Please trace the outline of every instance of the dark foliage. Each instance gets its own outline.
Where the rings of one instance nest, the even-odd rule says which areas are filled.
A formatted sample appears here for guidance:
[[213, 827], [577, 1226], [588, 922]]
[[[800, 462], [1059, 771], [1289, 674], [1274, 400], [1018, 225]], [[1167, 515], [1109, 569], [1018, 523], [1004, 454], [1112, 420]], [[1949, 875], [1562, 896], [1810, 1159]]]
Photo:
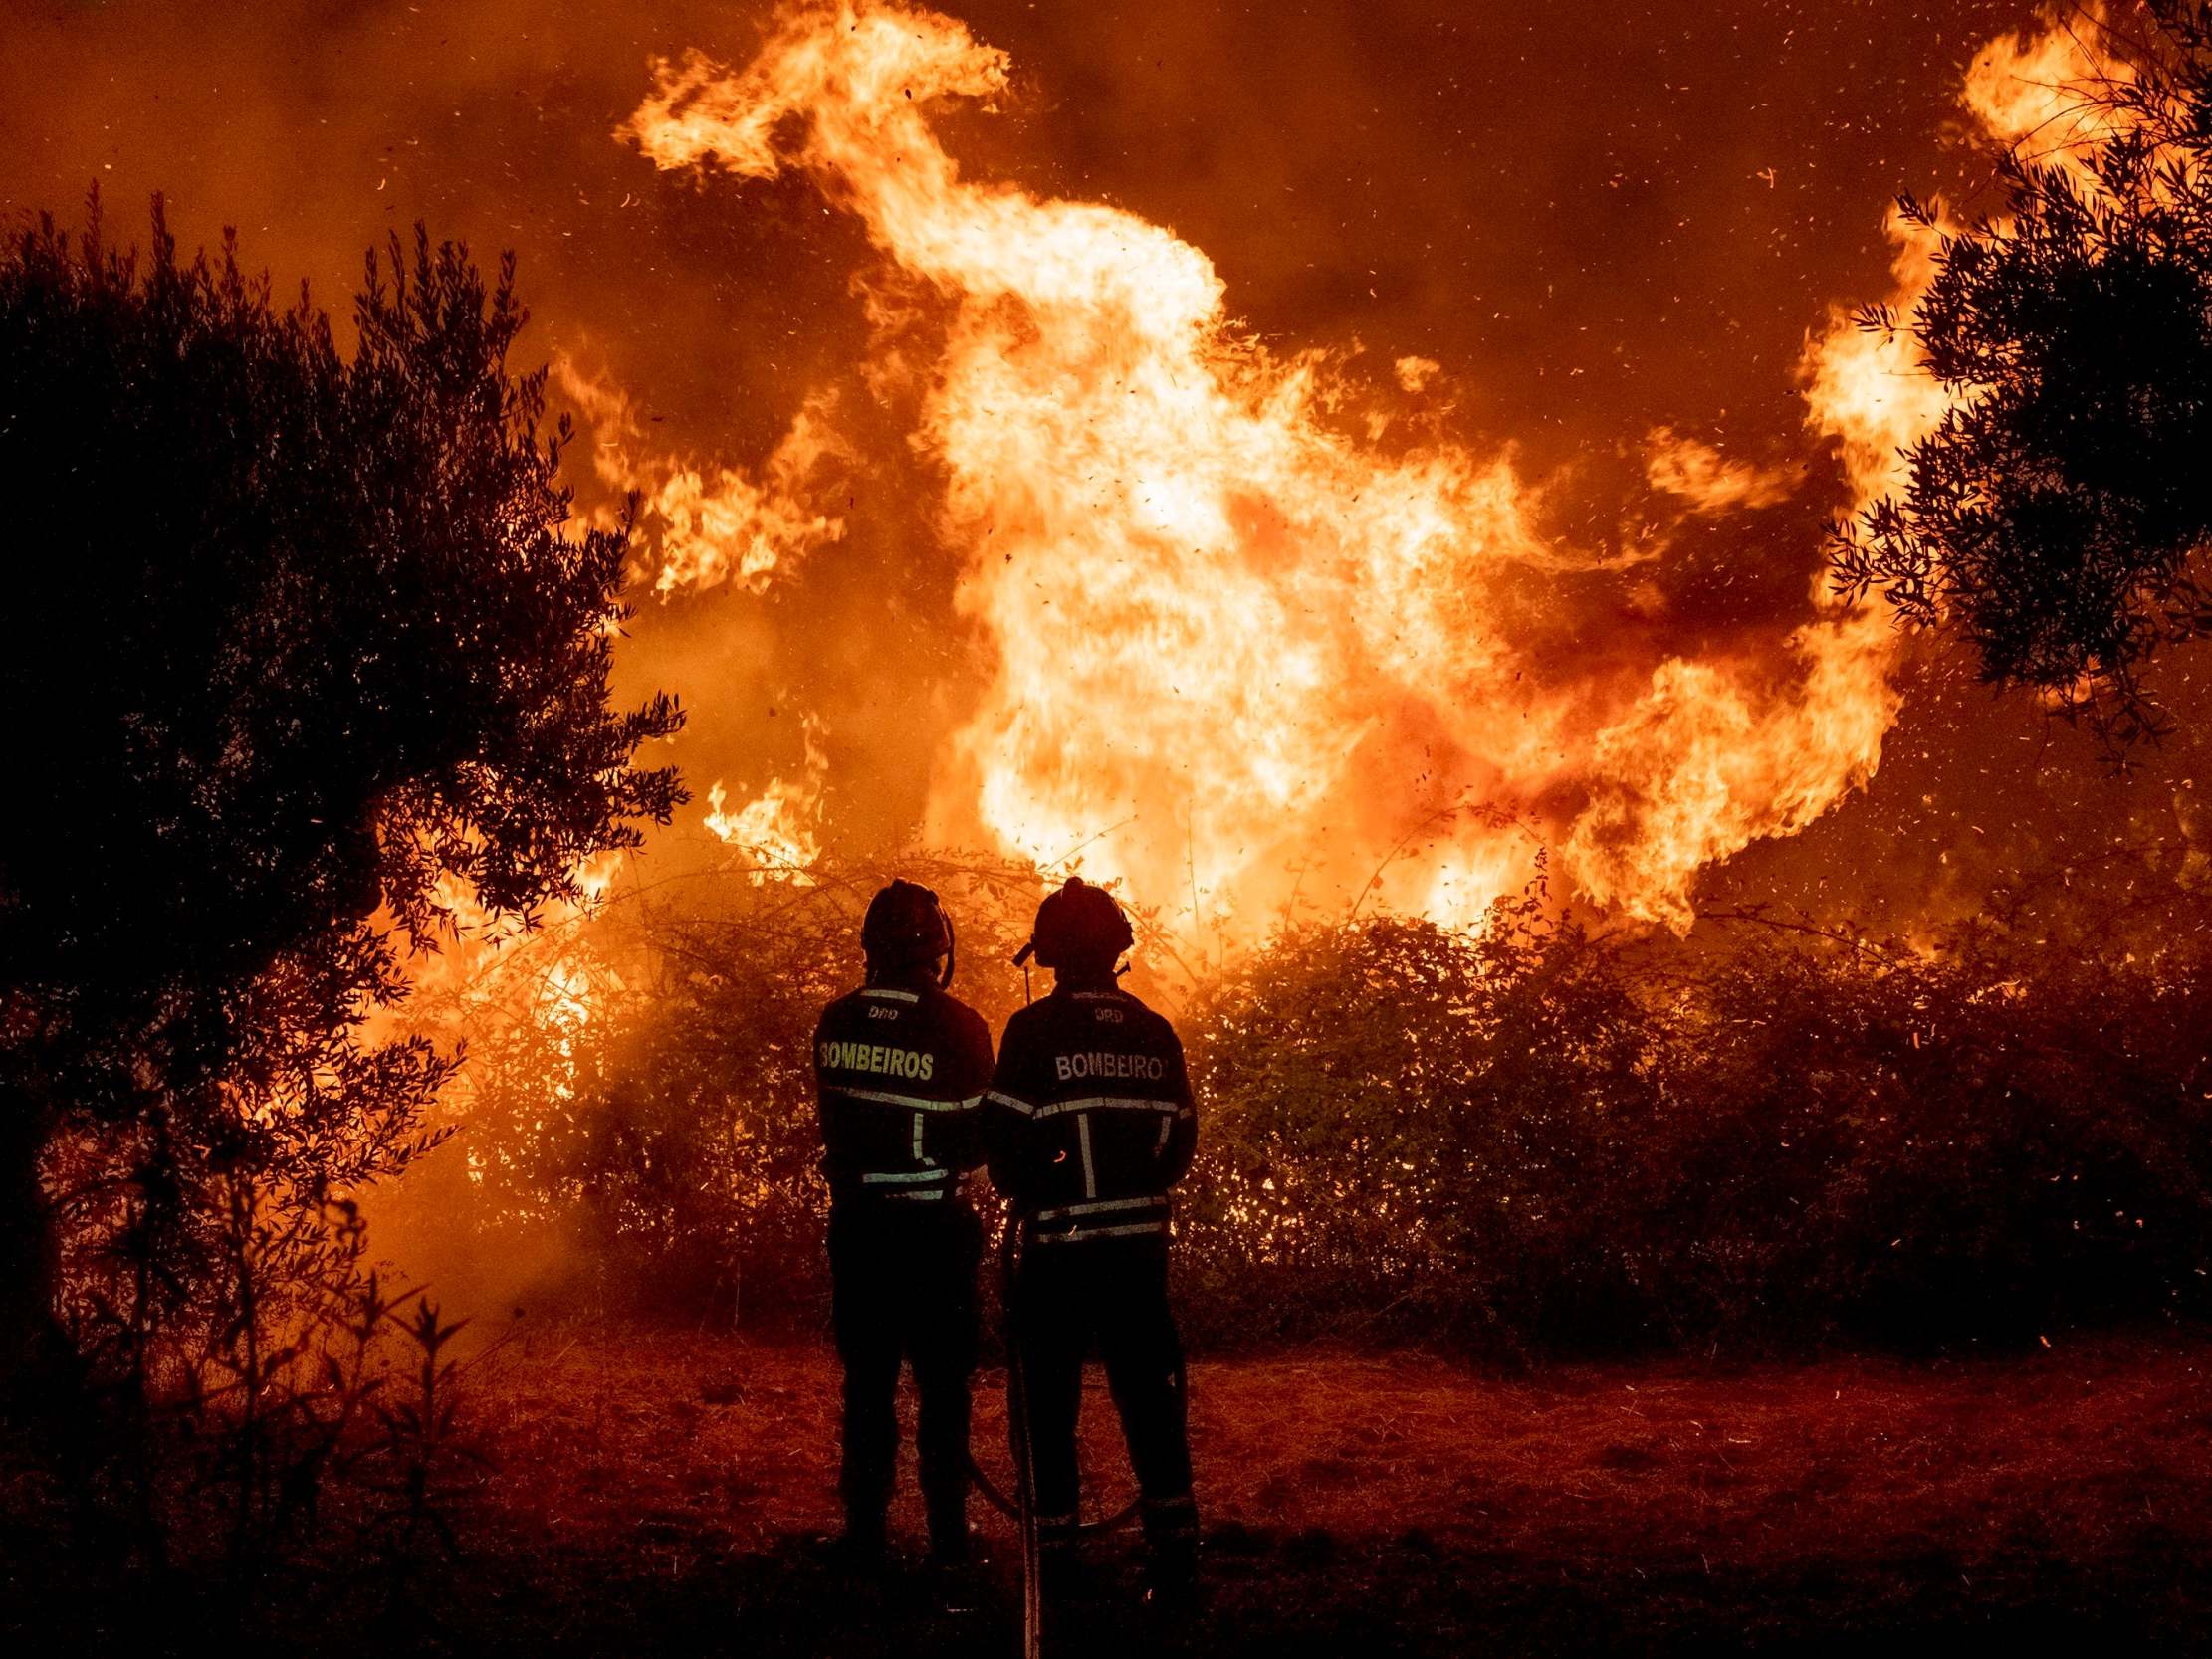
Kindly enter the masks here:
[[157, 206], [144, 258], [102, 244], [97, 203], [82, 240], [43, 220], [0, 252], [0, 484], [15, 508], [21, 623], [0, 668], [23, 742], [0, 835], [0, 1266], [9, 1379], [67, 1365], [140, 1419], [156, 1400], [203, 1399], [218, 1375], [238, 1425], [368, 1305], [356, 1191], [408, 1164], [433, 1139], [422, 1114], [454, 1063], [423, 1040], [378, 1041], [367, 1022], [403, 995], [405, 951], [434, 947], [457, 891], [526, 924], [544, 902], [576, 897], [579, 861], [639, 841], [634, 819], [665, 819], [680, 796], [673, 771], [634, 769], [632, 752], [680, 724], [665, 696], [625, 715], [606, 706], [625, 545], [621, 533], [570, 534], [557, 466], [566, 429], [541, 436], [542, 376], [510, 377], [504, 360], [524, 322], [508, 261], [489, 285], [460, 247], [416, 239], [369, 260], [349, 356], [309, 301], [280, 310], [227, 244], [218, 260], [180, 261]]
[[[1910, 448], [1908, 486], [1839, 529], [1832, 552], [1838, 588], [1854, 595], [1879, 585], [1905, 625], [1946, 631], [1972, 647], [1988, 682], [2039, 692], [2069, 718], [2084, 720], [2111, 752], [2159, 731], [2164, 718], [2143, 679], [2159, 649], [2212, 631], [2212, 598], [2199, 565], [2212, 525], [2212, 8], [2202, 0], [2156, 0], [2126, 15], [2139, 37], [2097, 23], [2097, 46], [2121, 68], [2070, 92], [2077, 114], [2027, 138], [2001, 161], [2005, 216], [1941, 237], [1934, 281], [1907, 320], [1875, 307], [1860, 321], [1875, 331], [1910, 330], [1927, 370], [1957, 399], [1937, 430]], [[1908, 197], [1900, 205], [1912, 222], [1933, 228], [1936, 212]]]
[[[1787, 1345], [1851, 1338], [1923, 1348], [2176, 1311], [2212, 1312], [2212, 1069], [2199, 1038], [2212, 1009], [2201, 915], [2182, 945], [2155, 958], [2102, 955], [2088, 940], [1975, 924], [1918, 949], [1791, 927], [1762, 929], [1717, 948], [1605, 939], [1506, 909], [1473, 940], [1401, 920], [1285, 939], [1209, 997], [1194, 1031], [1198, 1075], [1213, 1111], [1187, 1213], [1187, 1260], [1204, 1329], [1219, 1336], [1438, 1338], [1506, 1354]], [[1349, 1009], [1390, 1007], [1381, 1038]]]
[[[1310, 1340], [1433, 1341], [1500, 1356], [1868, 1340], [1922, 1348], [2212, 1307], [2212, 1069], [2200, 1037], [2212, 1020], [2212, 935], [2201, 862], [2159, 851], [2024, 881], [1982, 921], [1910, 946], [1755, 913], [1711, 924], [1691, 942], [1595, 936], [1525, 895], [1468, 934], [1394, 916], [1288, 931], [1196, 989], [1181, 1019], [1205, 1113], [1199, 1159], [1179, 1205], [1178, 1269], [1189, 1333], [1208, 1347]], [[820, 1316], [822, 1193], [804, 1044], [820, 1002], [858, 976], [850, 933], [872, 878], [834, 878], [812, 890], [743, 882], [686, 920], [615, 908], [563, 953], [597, 975], [588, 1020], [553, 1021], [525, 973], [504, 1036], [478, 1049], [464, 1132], [477, 1182], [434, 1167], [421, 1197], [514, 1259], [546, 1258], [528, 1239], [587, 1222], [558, 1255], [603, 1308], [729, 1314], [736, 1284], [747, 1324], [810, 1324]], [[1036, 885], [1011, 870], [955, 897], [955, 914], [1012, 939]], [[968, 986], [998, 1024], [1012, 983], [979, 950]]]

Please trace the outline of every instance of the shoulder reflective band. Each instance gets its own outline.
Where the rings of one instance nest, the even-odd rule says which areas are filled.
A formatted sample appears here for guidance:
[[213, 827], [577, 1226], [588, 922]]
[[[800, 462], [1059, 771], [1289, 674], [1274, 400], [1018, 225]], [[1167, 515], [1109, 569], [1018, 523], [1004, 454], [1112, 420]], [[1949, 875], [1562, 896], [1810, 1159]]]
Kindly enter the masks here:
[[882, 1091], [867, 1090], [833, 1083], [823, 1085], [824, 1090], [853, 1100], [888, 1105], [916, 1111], [952, 1111], [971, 1110], [980, 1107], [985, 1097], [981, 1095], [962, 1099], [934, 1100]]
[[860, 993], [863, 997], [914, 1003], [920, 1000], [919, 995], [915, 992], [879, 987], [866, 987]]

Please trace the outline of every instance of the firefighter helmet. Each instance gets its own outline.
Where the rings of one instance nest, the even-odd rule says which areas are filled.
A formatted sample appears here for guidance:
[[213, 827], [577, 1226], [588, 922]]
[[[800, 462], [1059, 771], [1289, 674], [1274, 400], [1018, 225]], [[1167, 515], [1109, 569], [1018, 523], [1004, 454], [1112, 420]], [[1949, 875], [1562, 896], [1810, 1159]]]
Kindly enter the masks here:
[[1056, 969], [1094, 965], [1109, 966], [1133, 944], [1133, 933], [1120, 906], [1108, 891], [1072, 876], [1060, 889], [1047, 896], [1039, 907], [1029, 942], [1015, 961], [1023, 961], [1033, 952], [1040, 965]]
[[953, 977], [956, 947], [952, 923], [934, 891], [897, 878], [874, 895], [863, 921], [862, 943], [871, 971], [897, 970], [931, 963], [941, 956], [946, 960], [939, 983], [949, 986]]

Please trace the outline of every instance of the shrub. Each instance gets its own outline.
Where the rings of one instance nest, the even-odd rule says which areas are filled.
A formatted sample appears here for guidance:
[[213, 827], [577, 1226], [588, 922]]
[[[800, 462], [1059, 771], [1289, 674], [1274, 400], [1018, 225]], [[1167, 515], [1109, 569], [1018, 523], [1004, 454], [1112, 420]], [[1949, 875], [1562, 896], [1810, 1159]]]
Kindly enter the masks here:
[[[1855, 1340], [1925, 1346], [1982, 1337], [2027, 1341], [2055, 1325], [2207, 1308], [2212, 1222], [2205, 937], [2189, 873], [2137, 867], [2007, 896], [1995, 914], [1912, 947], [1752, 913], [1722, 920], [1689, 942], [1595, 933], [1525, 894], [1467, 933], [1400, 917], [1288, 929], [1194, 989], [1179, 1016], [1203, 1110], [1200, 1158], [1179, 1202], [1181, 1300], [1192, 1339], [1210, 1345], [1317, 1339], [1438, 1342], [1503, 1355]], [[695, 1312], [739, 1302], [751, 1324], [816, 1324], [824, 1290], [808, 1034], [820, 1004], [858, 978], [855, 918], [882, 870], [853, 868], [803, 889], [730, 879], [710, 904], [603, 917], [568, 963], [603, 988], [579, 1022], [522, 1003], [477, 1053], [464, 1138], [478, 1176], [468, 1214], [495, 1240], [565, 1222], [580, 1275], [605, 1303]], [[992, 865], [951, 898], [997, 951], [1022, 936], [1034, 876]]]

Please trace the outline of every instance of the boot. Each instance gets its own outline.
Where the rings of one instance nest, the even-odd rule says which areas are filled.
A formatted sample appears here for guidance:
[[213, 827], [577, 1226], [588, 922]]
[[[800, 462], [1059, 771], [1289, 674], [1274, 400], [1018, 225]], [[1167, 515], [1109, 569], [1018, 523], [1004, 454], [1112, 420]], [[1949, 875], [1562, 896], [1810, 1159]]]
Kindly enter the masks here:
[[972, 1536], [967, 1513], [966, 1497], [964, 1492], [957, 1502], [932, 1502], [929, 1506], [929, 1565], [941, 1568], [954, 1568], [967, 1565], [972, 1557]]
[[833, 1556], [844, 1569], [863, 1575], [877, 1575], [886, 1570], [890, 1561], [886, 1515], [881, 1509], [848, 1509], [843, 1532], [833, 1546]]
[[1144, 1503], [1142, 1516], [1147, 1552], [1144, 1573], [1146, 1601], [1172, 1609], [1187, 1607], [1196, 1599], [1198, 1587], [1198, 1530], [1195, 1504], [1187, 1493], [1177, 1497]]

